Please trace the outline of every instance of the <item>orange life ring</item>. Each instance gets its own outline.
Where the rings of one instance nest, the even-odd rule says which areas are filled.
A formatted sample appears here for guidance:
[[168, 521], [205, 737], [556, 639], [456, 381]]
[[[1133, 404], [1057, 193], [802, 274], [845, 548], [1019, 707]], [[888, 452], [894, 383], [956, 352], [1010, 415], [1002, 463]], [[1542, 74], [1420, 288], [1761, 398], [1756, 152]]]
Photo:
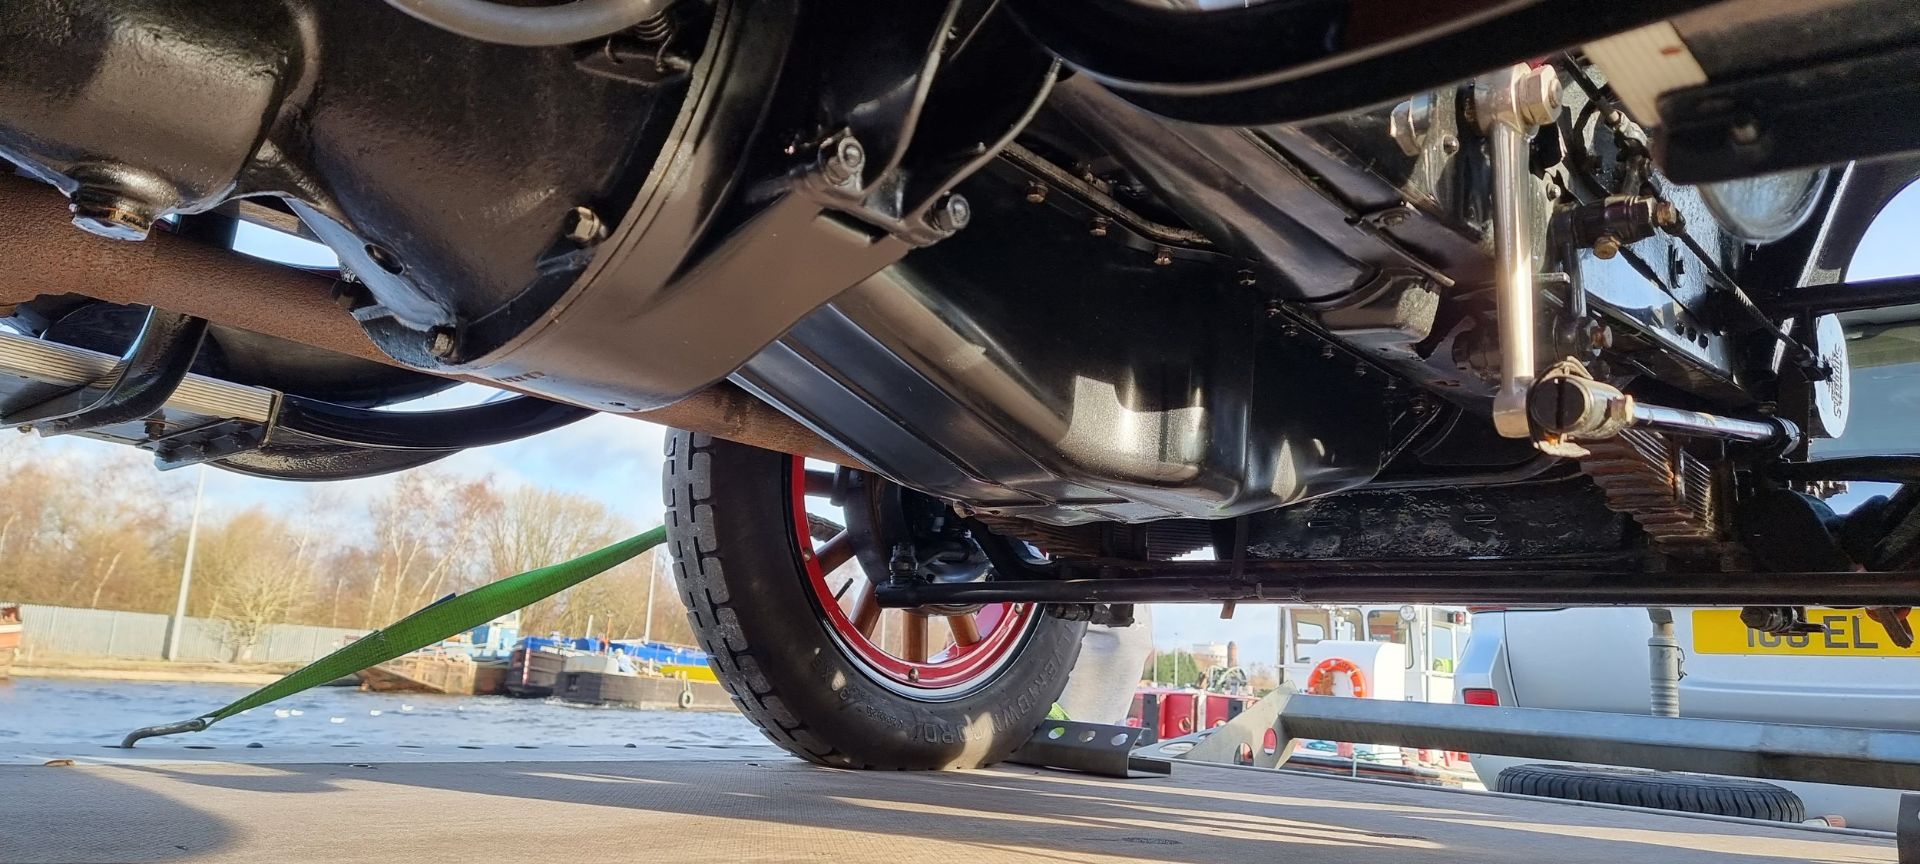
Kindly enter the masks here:
[[1356, 664], [1343, 658], [1330, 658], [1320, 662], [1310, 672], [1306, 685], [1307, 692], [1325, 695], [1333, 695], [1331, 674], [1343, 672], [1350, 677], [1353, 697], [1363, 698], [1367, 697], [1367, 685], [1365, 675]]

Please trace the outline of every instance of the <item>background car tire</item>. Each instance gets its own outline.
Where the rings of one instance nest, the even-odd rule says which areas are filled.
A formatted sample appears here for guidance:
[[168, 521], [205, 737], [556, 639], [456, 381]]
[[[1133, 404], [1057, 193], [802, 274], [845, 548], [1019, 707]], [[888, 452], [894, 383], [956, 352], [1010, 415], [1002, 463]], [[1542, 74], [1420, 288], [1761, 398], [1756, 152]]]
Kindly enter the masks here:
[[1803, 803], [1797, 795], [1787, 789], [1754, 780], [1672, 772], [1578, 766], [1531, 764], [1506, 768], [1497, 777], [1495, 791], [1569, 800], [1625, 805], [1666, 810], [1797, 823], [1805, 820]]
[[1042, 613], [1035, 615], [1013, 657], [958, 697], [929, 702], [906, 697], [869, 679], [833, 638], [807, 581], [794, 538], [788, 474], [793, 456], [672, 429], [667, 438], [663, 483], [674, 572], [691, 624], [719, 679], [744, 714], [778, 745], [804, 759], [832, 766], [883, 769], [976, 768], [1002, 760], [1025, 740], [1054, 703], [1077, 656], [1083, 626]]

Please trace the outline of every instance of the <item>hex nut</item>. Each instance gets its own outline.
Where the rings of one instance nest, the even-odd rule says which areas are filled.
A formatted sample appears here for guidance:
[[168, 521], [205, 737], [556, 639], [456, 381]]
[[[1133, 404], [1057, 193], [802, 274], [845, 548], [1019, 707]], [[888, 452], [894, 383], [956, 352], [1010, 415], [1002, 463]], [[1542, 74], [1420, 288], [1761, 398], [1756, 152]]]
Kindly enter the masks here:
[[429, 352], [435, 357], [445, 359], [453, 354], [457, 346], [457, 336], [451, 328], [441, 327], [432, 331], [428, 347]]
[[595, 211], [584, 206], [576, 206], [569, 211], [566, 220], [563, 235], [567, 240], [582, 248], [597, 244], [607, 236], [607, 229]]
[[1561, 84], [1554, 66], [1546, 65], [1532, 70], [1515, 83], [1515, 112], [1524, 123], [1535, 126], [1545, 125], [1553, 122], [1560, 112], [1562, 104], [1562, 93]]
[[962, 194], [950, 193], [938, 204], [931, 215], [933, 224], [942, 231], [955, 232], [964, 228], [971, 220], [971, 204]]

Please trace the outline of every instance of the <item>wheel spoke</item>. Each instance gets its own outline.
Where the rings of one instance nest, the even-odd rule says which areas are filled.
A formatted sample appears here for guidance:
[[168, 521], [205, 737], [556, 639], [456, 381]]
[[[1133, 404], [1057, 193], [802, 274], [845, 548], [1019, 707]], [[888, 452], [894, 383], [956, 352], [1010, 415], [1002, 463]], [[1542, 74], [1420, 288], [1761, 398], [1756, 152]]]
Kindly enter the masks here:
[[872, 639], [883, 608], [878, 604], [876, 587], [869, 581], [856, 598], [853, 608], [852, 623], [864, 638]]
[[815, 555], [823, 574], [831, 574], [851, 559], [854, 553], [854, 546], [850, 532], [842, 531], [815, 549]]
[[972, 613], [945, 616], [954, 640], [955, 644], [962, 647], [978, 643], [981, 637], [975, 620]]
[[804, 474], [805, 488], [805, 495], [812, 497], [831, 497], [834, 491], [837, 472], [831, 471], [807, 469]]
[[910, 612], [905, 615], [904, 650], [904, 660], [915, 663], [926, 663], [928, 654], [929, 619], [927, 615]]

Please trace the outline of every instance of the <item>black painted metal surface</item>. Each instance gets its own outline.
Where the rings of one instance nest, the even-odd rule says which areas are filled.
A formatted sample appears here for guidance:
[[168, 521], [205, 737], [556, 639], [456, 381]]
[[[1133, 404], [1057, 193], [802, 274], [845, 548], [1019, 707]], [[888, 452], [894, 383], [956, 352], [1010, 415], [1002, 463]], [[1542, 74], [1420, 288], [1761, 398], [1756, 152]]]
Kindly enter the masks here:
[[[978, 208], [971, 228], [873, 277], [813, 314], [743, 368], [734, 380], [787, 410], [885, 475], [932, 494], [969, 501], [978, 510], [1060, 524], [1106, 519], [1134, 522], [1182, 515], [1216, 518], [1264, 509], [1360, 484], [1374, 475], [1393, 441], [1411, 430], [1402, 397], [1385, 395], [1386, 375], [1356, 375], [1352, 358], [1322, 356], [1319, 343], [1272, 333], [1259, 297], [1230, 281], [1214, 261], [1172, 259], [1166, 264], [1117, 242], [1096, 242], [1077, 225], [1050, 218], [1042, 226], [1021, 218], [1027, 205], [984, 177], [963, 188]], [[1336, 388], [1368, 396], [1326, 399]]]
[[140, 331], [111, 376], [42, 403], [13, 411], [0, 419], [5, 425], [38, 424], [44, 434], [64, 434], [119, 424], [153, 415], [167, 402], [193, 366], [209, 328], [207, 320], [150, 308]]
[[1286, 0], [1197, 12], [1188, 8], [1106, 0], [1018, 0], [1011, 5], [1037, 39], [1078, 69], [1153, 113], [1186, 121], [1234, 126], [1291, 122], [1355, 110], [1456, 82], [1500, 66], [1534, 59], [1587, 41], [1718, 3], [1723, 0], [1645, 0], [1635, 3], [1594, 4], [1583, 0], [1536, 0], [1518, 3], [1474, 2], [1395, 7], [1391, 15], [1353, 0]]
[[886, 607], [1007, 602], [1076, 603], [1403, 603], [1453, 605], [1514, 605], [1739, 606], [1757, 603], [1847, 606], [1901, 605], [1920, 593], [1920, 572], [1777, 572], [1677, 573], [1650, 572], [1638, 562], [1595, 560], [1562, 561], [1546, 557], [1489, 561], [1349, 560], [1307, 559], [1248, 561], [1237, 579], [1215, 566], [1168, 561], [1139, 576], [1119, 576], [1111, 569], [1101, 578], [1038, 579], [955, 584], [881, 583], [876, 595]]
[[1136, 727], [1049, 719], [1041, 723], [1030, 739], [1007, 758], [1008, 762], [1033, 766], [1064, 769], [1117, 778], [1171, 774], [1171, 763], [1164, 760], [1134, 756], [1132, 750], [1145, 742], [1143, 738], [1147, 730]]

